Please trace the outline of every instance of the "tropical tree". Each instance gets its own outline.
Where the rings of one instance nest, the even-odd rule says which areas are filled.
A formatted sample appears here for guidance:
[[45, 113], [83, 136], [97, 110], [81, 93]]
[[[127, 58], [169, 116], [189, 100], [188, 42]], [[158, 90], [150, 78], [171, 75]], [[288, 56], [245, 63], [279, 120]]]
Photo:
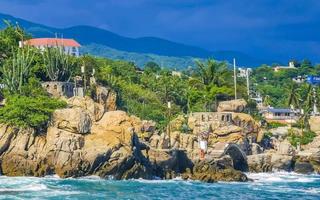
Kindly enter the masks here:
[[272, 103], [271, 99], [269, 95], [266, 95], [263, 100], [263, 104], [266, 106], [270, 106]]
[[28, 81], [30, 70], [34, 55], [34, 52], [29, 48], [19, 48], [18, 50], [17, 48], [17, 53], [13, 53], [13, 57], [6, 62], [3, 66], [1, 70], [4, 83], [8, 92], [12, 94], [15, 93], [20, 93], [21, 95], [22, 89], [22, 88]]
[[292, 83], [288, 89], [287, 88], [288, 96], [288, 106], [292, 106], [291, 105], [296, 108], [299, 108], [300, 106], [300, 104], [299, 99], [300, 101], [299, 89], [298, 85], [296, 83], [292, 82]]
[[65, 54], [62, 48], [46, 48], [44, 52], [43, 53], [43, 60], [46, 67], [47, 76], [49, 77], [51, 81], [69, 81], [73, 72], [71, 70], [74, 63], [72, 60], [71, 56]]
[[228, 73], [227, 64], [224, 62], [218, 62], [212, 59], [208, 59], [206, 63], [198, 60], [196, 60], [196, 66], [197, 66], [200, 77], [204, 85], [209, 86], [207, 85], [214, 84], [218, 86], [218, 87], [222, 86], [225, 82], [225, 78]]

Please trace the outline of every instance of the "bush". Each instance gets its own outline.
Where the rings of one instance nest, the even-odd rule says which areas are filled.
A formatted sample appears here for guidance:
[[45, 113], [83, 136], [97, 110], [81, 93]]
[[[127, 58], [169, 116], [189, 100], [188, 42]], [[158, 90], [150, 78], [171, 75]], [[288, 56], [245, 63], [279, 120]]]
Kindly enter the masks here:
[[47, 123], [49, 120], [51, 115], [55, 109], [62, 108], [66, 106], [65, 102], [51, 98], [46, 96], [30, 97], [18, 95], [10, 95], [6, 100], [6, 105], [0, 109], [0, 123], [5, 123], [23, 128], [30, 127], [34, 128], [38, 130], [42, 128], [46, 127]]
[[276, 122], [268, 122], [267, 129], [271, 129], [281, 127], [287, 126], [287, 125], [282, 123]]
[[299, 142], [301, 145], [305, 145], [313, 141], [314, 137], [316, 137], [316, 133], [315, 133], [311, 131], [306, 131], [301, 135], [293, 134], [292, 132], [288, 138], [289, 142], [294, 146], [296, 147]]

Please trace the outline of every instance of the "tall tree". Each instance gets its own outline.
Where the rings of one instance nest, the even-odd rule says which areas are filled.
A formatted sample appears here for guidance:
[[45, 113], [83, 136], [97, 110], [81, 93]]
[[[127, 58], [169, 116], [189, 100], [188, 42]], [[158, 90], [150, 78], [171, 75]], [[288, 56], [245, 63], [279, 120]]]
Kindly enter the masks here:
[[43, 60], [46, 67], [46, 70], [47, 74], [51, 81], [68, 81], [70, 80], [72, 71], [71, 70], [73, 63], [70, 56], [65, 54], [62, 48], [46, 48], [44, 52], [43, 53]]
[[13, 57], [7, 61], [1, 69], [4, 82], [8, 91], [13, 94], [14, 93], [20, 93], [20, 95], [22, 91], [22, 87], [27, 83], [29, 76], [31, 64], [33, 60], [34, 54], [34, 52], [29, 48], [19, 48], [18, 50], [17, 48], [17, 53], [13, 53]]
[[299, 108], [300, 106], [300, 104], [299, 99], [300, 101], [299, 89], [298, 85], [296, 83], [292, 82], [292, 83], [287, 90], [288, 94], [288, 106], [292, 106], [291, 105], [295, 108]]
[[207, 85], [214, 84], [219, 87], [223, 85], [225, 82], [225, 78], [228, 73], [227, 64], [224, 62], [218, 62], [212, 59], [208, 59], [206, 63], [204, 62], [196, 61], [196, 65], [198, 69], [199, 74], [204, 85]]

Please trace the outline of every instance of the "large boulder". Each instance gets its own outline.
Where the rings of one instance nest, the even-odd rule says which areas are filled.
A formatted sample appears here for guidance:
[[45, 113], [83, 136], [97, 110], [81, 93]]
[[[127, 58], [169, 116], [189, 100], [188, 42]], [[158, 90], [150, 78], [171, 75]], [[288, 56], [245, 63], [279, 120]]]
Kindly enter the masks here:
[[293, 156], [281, 155], [277, 154], [274, 152], [272, 152], [267, 153], [252, 155], [247, 156], [247, 160], [250, 172], [263, 172], [282, 171], [291, 171], [293, 166]]
[[286, 155], [288, 155], [293, 156], [295, 153], [295, 149], [290, 143], [288, 140], [283, 140], [285, 141], [282, 141], [278, 144], [277, 149], [277, 154]]
[[89, 97], [80, 97], [76, 96], [67, 100], [68, 105], [73, 108], [77, 107], [85, 110], [88, 112], [93, 122], [94, 121], [99, 121], [102, 117], [106, 111], [103, 105], [100, 104], [95, 102]]
[[320, 134], [320, 116], [311, 116], [309, 120], [310, 130], [318, 134]]
[[85, 134], [90, 132], [92, 123], [90, 116], [87, 112], [80, 108], [67, 108], [65, 109], [60, 109], [55, 111], [52, 116], [52, 125], [60, 129], [75, 133]]
[[[248, 179], [246, 175], [240, 171], [238, 171], [234, 169], [228, 164], [226, 166], [226, 163], [232, 163], [231, 159], [229, 158], [222, 158], [223, 161], [219, 160], [215, 160], [207, 161], [207, 160], [195, 162], [194, 166], [192, 170], [186, 170], [186, 172], [182, 174], [182, 178], [185, 180], [198, 180], [206, 182], [211, 183], [219, 181], [234, 181], [243, 182], [248, 181]], [[230, 162], [226, 162], [226, 159], [229, 161]]]
[[99, 104], [103, 106], [105, 111], [115, 111], [117, 108], [116, 102], [117, 100], [117, 96], [115, 92], [109, 88], [103, 87], [101, 86], [97, 86], [96, 89], [96, 95], [95, 99]]
[[219, 112], [243, 112], [246, 106], [247, 106], [247, 102], [243, 99], [238, 99], [236, 100], [225, 101], [219, 102], [219, 104], [217, 110]]
[[235, 125], [241, 127], [243, 131], [244, 134], [255, 134], [255, 138], [260, 129], [260, 124], [259, 124], [255, 121], [251, 115], [244, 113], [232, 113], [232, 120]]

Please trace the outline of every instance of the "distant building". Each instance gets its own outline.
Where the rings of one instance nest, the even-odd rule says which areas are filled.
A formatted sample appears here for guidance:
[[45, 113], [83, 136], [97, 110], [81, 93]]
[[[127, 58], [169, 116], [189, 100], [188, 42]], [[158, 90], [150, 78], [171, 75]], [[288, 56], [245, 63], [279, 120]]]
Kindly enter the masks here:
[[276, 122], [288, 124], [297, 122], [298, 118], [299, 120], [298, 112], [294, 111], [296, 110], [285, 108], [267, 108], [266, 110], [262, 112], [263, 115], [267, 122]]
[[252, 71], [252, 69], [250, 68], [238, 68], [238, 75], [237, 76], [241, 78], [246, 78], [248, 74], [249, 72], [249, 75]]
[[306, 80], [305, 76], [298, 76], [293, 78], [292, 77], [292, 81], [293, 81], [297, 83], [302, 83], [306, 81]]
[[24, 43], [20, 42], [19, 45], [21, 47], [25, 45], [32, 46], [37, 48], [43, 50], [48, 47], [58, 47], [63, 49], [63, 50], [66, 54], [78, 57], [80, 56], [80, 52], [79, 49], [81, 46], [78, 42], [73, 39], [69, 39], [53, 38], [34, 38], [36, 39], [32, 39], [22, 42]]
[[63, 96], [69, 98], [74, 96], [78, 96], [83, 97], [84, 95], [83, 87], [75, 87], [75, 84], [70, 82], [62, 82], [56, 81], [52, 81], [50, 82], [44, 82], [42, 83], [42, 87], [51, 95], [54, 97], [58, 98]]
[[182, 75], [182, 73], [178, 71], [172, 71], [172, 76], [174, 76], [181, 77]]
[[294, 62], [289, 62], [289, 66], [276, 66], [272, 69], [276, 72], [277, 72], [281, 70], [293, 69], [297, 69], [296, 68], [294, 64]]

